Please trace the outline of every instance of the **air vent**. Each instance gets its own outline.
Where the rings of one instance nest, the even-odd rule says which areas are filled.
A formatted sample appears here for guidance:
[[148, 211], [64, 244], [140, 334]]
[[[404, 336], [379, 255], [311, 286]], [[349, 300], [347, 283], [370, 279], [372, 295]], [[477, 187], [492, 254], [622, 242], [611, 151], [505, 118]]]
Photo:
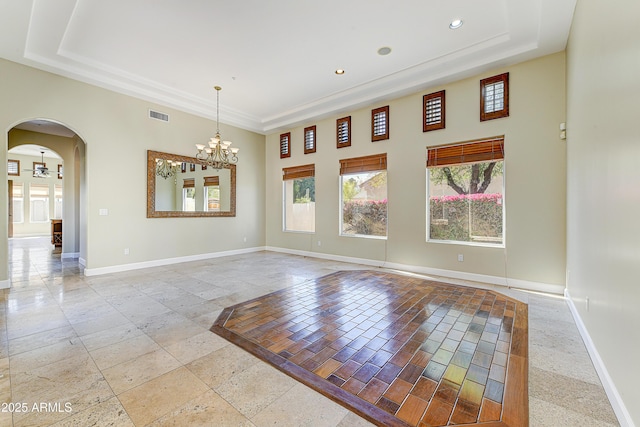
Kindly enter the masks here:
[[170, 121], [169, 120], [169, 115], [167, 114], [152, 110], [149, 110], [149, 117], [153, 119], [160, 120], [166, 122]]

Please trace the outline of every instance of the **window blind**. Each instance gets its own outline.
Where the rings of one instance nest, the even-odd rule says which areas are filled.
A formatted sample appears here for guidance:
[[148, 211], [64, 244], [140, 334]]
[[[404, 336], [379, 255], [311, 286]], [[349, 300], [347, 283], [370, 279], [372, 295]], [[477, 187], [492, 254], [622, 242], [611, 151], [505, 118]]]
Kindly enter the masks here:
[[315, 177], [315, 164], [309, 164], [307, 165], [303, 165], [294, 167], [284, 168], [282, 170], [283, 180], [289, 180], [293, 179]]
[[19, 160], [13, 160], [9, 159], [8, 162], [8, 175], [15, 176], [19, 176], [19, 172], [20, 164]]
[[385, 106], [372, 110], [372, 141], [377, 141], [387, 139], [389, 138], [389, 106]]
[[280, 158], [290, 157], [290, 140], [291, 136], [290, 131], [289, 133], [281, 134], [280, 137]]
[[445, 128], [445, 90], [426, 95], [423, 96], [423, 132]]
[[185, 178], [183, 182], [183, 188], [195, 188], [195, 178]]
[[219, 176], [211, 176], [207, 177], [204, 177], [204, 186], [218, 186], [219, 184]]
[[382, 170], [387, 170], [387, 153], [382, 154], [379, 154], [354, 158], [340, 160], [340, 175]]
[[487, 139], [430, 148], [427, 149], [427, 167], [434, 167], [468, 163], [473, 163], [487, 161], [496, 161], [504, 158], [504, 136], [500, 136]]
[[351, 145], [351, 116], [337, 119], [336, 125], [337, 131], [337, 148], [345, 147]]

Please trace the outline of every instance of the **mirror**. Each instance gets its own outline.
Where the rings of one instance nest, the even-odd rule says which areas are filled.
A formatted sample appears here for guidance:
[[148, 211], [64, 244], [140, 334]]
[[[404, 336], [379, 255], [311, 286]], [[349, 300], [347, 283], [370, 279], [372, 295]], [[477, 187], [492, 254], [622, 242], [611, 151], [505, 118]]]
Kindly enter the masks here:
[[[178, 217], [236, 217], [236, 165], [230, 165], [222, 169], [216, 169], [200, 164], [196, 158], [147, 150], [147, 218]], [[163, 171], [158, 171], [164, 167]]]

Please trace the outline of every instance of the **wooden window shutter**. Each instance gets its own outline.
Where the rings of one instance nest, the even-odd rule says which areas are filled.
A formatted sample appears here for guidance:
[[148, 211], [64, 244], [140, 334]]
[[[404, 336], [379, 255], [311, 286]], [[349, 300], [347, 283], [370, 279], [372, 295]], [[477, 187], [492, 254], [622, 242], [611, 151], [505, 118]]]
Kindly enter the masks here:
[[378, 108], [372, 110], [371, 128], [372, 132], [372, 142], [377, 141], [384, 140], [389, 138], [389, 106], [386, 106]]
[[340, 160], [340, 175], [341, 175], [383, 170], [387, 170], [387, 153], [379, 154], [354, 158]]
[[423, 132], [441, 129], [445, 129], [445, 91], [443, 90], [438, 92], [433, 93], [423, 96]]
[[187, 178], [183, 180], [183, 188], [195, 188], [195, 178]]
[[351, 116], [337, 119], [336, 123], [337, 141], [337, 148], [339, 148], [351, 146]]
[[204, 177], [204, 186], [218, 186], [219, 184], [219, 176], [211, 176], [207, 177]]
[[480, 80], [480, 89], [481, 93], [480, 102], [480, 120], [485, 121], [509, 116], [509, 73], [503, 74]]
[[284, 168], [282, 169], [283, 181], [288, 180], [302, 178], [309, 178], [315, 176], [315, 164], [309, 164], [307, 165], [303, 165], [294, 167]]
[[304, 128], [304, 154], [316, 153], [316, 125]]
[[291, 156], [290, 145], [291, 133], [289, 132], [290, 133], [281, 134], [280, 137], [280, 158], [286, 158]]
[[504, 136], [481, 140], [473, 141], [451, 145], [427, 148], [427, 167], [435, 167], [478, 162], [493, 161], [497, 161], [504, 158]]

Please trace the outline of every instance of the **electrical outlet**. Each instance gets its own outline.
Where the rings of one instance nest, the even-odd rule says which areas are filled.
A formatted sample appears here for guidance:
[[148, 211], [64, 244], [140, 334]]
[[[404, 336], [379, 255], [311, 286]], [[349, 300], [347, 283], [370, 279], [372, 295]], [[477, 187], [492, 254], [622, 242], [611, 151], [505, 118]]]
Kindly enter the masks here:
[[130, 251], [129, 248], [125, 248], [124, 251], [124, 255], [129, 255]]
[[457, 260], [460, 262], [463, 262], [464, 260], [464, 255], [462, 254], [458, 254]]
[[318, 246], [321, 246], [321, 241], [318, 240], [317, 243]]

